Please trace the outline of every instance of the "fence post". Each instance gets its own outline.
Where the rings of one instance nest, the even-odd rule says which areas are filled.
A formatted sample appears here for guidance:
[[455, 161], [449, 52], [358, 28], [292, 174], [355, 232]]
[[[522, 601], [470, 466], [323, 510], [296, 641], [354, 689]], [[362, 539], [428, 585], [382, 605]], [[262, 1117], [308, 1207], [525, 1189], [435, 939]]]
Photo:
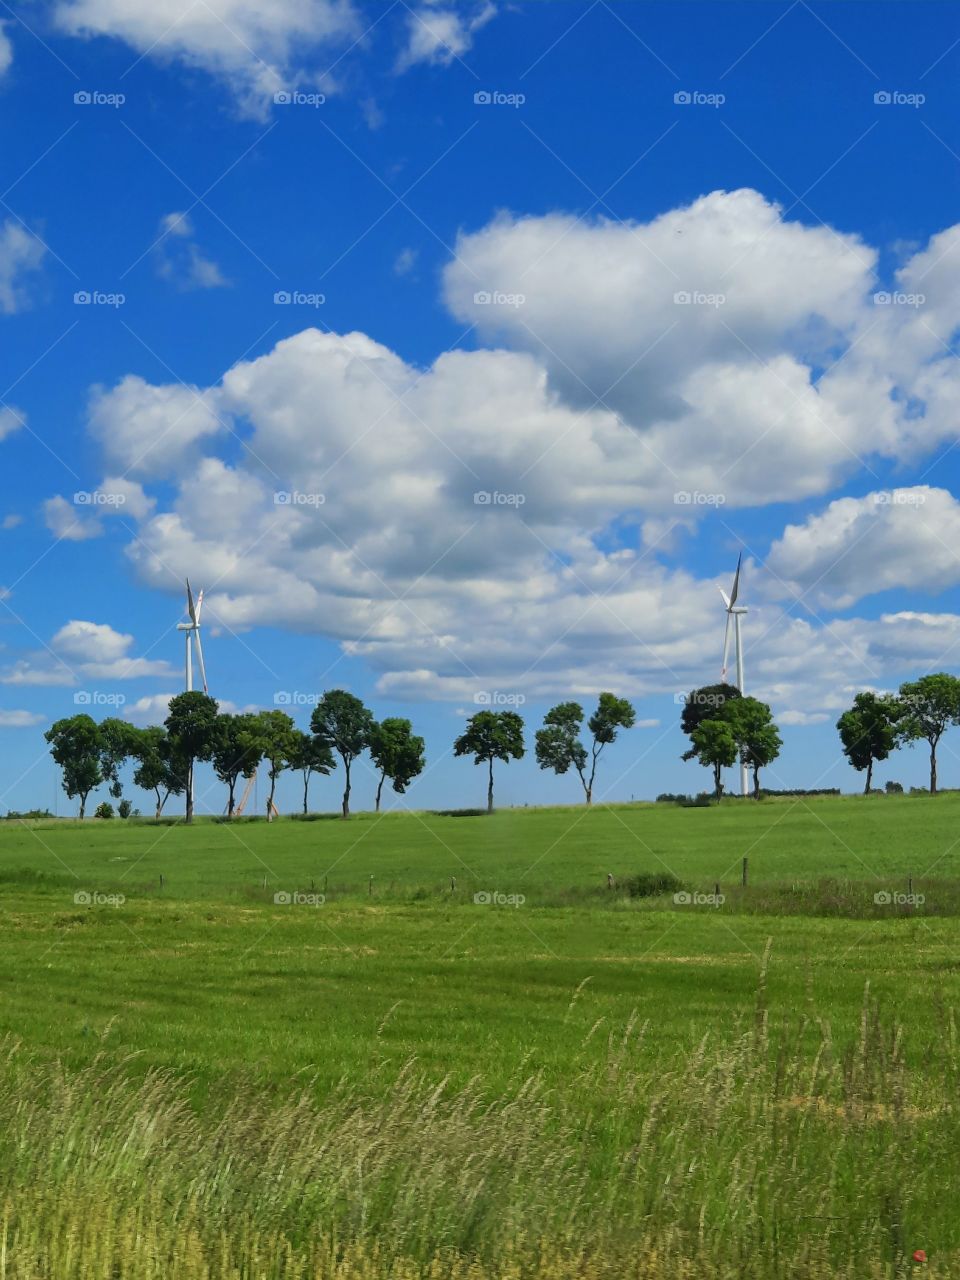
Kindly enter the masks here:
[[747, 888], [748, 882], [748, 857], [744, 855], [742, 862], [742, 886]]

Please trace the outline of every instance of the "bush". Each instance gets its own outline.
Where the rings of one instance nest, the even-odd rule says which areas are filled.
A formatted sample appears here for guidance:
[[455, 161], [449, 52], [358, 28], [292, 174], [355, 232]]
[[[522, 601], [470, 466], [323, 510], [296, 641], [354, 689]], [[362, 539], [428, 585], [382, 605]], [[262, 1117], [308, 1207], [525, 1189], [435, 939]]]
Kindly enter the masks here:
[[805, 788], [776, 790], [772, 789], [761, 788], [761, 797], [803, 797], [826, 796], [838, 796], [842, 793], [839, 788], [803, 789]]
[[683, 883], [670, 872], [655, 872], [653, 873], [643, 873], [624, 879], [623, 886], [630, 897], [638, 897], [643, 898], [675, 893], [683, 889]]
[[9, 820], [28, 820], [51, 819], [55, 816], [51, 811], [47, 810], [34, 809], [29, 811], [21, 812], [10, 810], [4, 817]]
[[133, 809], [132, 802], [127, 799], [122, 799], [118, 805], [118, 816], [122, 819], [126, 819], [131, 816]]
[[887, 781], [884, 788], [885, 794], [902, 794], [904, 790], [903, 785], [896, 781]]
[[115, 817], [113, 806], [108, 801], [103, 801], [97, 807], [94, 816], [99, 819], [111, 819]]

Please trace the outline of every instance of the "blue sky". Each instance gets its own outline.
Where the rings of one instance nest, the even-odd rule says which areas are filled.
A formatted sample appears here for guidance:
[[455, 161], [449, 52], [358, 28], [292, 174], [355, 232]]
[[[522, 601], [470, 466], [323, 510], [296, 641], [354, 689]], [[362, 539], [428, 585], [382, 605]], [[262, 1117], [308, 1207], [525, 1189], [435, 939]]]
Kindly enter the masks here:
[[[748, 690], [772, 702], [786, 741], [770, 785], [858, 785], [839, 757], [833, 722], [858, 688], [888, 688], [925, 669], [956, 669], [960, 645], [956, 422], [960, 391], [952, 345], [957, 325], [960, 11], [940, 4], [380, 4], [279, 1], [258, 18], [234, 0], [65, 0], [0, 9], [0, 332], [3, 600], [0, 634], [0, 807], [54, 806], [58, 780], [41, 733], [89, 692], [94, 712], [154, 721], [182, 682], [182, 576], [205, 588], [205, 650], [212, 694], [235, 706], [272, 706], [285, 694], [304, 725], [310, 694], [345, 685], [382, 714], [408, 714], [427, 739], [430, 768], [405, 803], [454, 806], [482, 799], [483, 777], [448, 749], [483, 692], [522, 702], [530, 740], [549, 704], [610, 688], [633, 697], [642, 723], [612, 749], [597, 790], [618, 799], [707, 786], [707, 773], [680, 761], [677, 694], [718, 676], [724, 614], [717, 590], [744, 551]], [[540, 775], [531, 753], [498, 777], [501, 803], [576, 800], [571, 781]], [[908, 751], [879, 775], [922, 783], [923, 755]], [[960, 784], [960, 746], [945, 739], [943, 782]], [[337, 778], [316, 784], [316, 803], [335, 807]], [[199, 807], [219, 810], [221, 792], [209, 789]]]

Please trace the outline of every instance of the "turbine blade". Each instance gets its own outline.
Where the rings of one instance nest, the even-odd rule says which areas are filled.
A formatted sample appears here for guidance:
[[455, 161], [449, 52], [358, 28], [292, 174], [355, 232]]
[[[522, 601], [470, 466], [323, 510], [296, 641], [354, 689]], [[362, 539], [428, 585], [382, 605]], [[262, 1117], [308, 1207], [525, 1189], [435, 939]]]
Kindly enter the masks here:
[[726, 683], [727, 673], [727, 663], [729, 647], [729, 639], [731, 614], [728, 609], [726, 617], [726, 621], [724, 637], [723, 654], [721, 677], [721, 682]]
[[730, 606], [732, 607], [736, 602], [738, 596], [740, 571], [741, 569], [742, 551], [738, 557], [738, 562], [733, 586], [730, 597]]
[[191, 622], [196, 623], [196, 612], [193, 597], [188, 578], [186, 582], [187, 598], [188, 612]]
[[726, 608], [729, 610], [731, 606], [731, 600], [718, 584], [718, 589], [724, 602]]
[[196, 599], [195, 611], [195, 615], [194, 619], [197, 625], [199, 625], [199, 620], [204, 594], [202, 588]]
[[193, 637], [195, 642], [199, 669], [204, 693], [208, 692], [207, 682], [200, 638], [199, 630], [194, 630]]

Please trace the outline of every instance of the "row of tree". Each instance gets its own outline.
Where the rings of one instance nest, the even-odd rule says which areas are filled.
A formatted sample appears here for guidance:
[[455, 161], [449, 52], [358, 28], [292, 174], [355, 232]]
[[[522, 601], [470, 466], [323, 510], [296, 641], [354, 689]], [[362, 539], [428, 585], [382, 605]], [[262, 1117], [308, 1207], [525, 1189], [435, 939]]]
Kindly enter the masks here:
[[758, 699], [742, 695], [736, 686], [724, 683], [696, 689], [684, 699], [680, 728], [689, 736], [691, 746], [683, 755], [684, 760], [694, 759], [713, 771], [715, 794], [719, 800], [723, 789], [721, 769], [734, 765], [739, 759], [752, 770], [755, 799], [760, 796], [760, 769], [772, 763], [780, 753], [782, 740], [769, 706]]
[[89, 793], [105, 783], [116, 800], [122, 795], [120, 771], [128, 761], [134, 764], [133, 780], [136, 786], [155, 793], [157, 818], [171, 795], [186, 795], [186, 821], [192, 821], [195, 764], [209, 761], [217, 777], [228, 788], [227, 815], [232, 817], [236, 807], [236, 789], [240, 779], [250, 779], [263, 763], [270, 783], [266, 814], [273, 815], [276, 782], [286, 769], [302, 773], [304, 814], [309, 810], [309, 783], [313, 774], [329, 775], [337, 765], [333, 754], [339, 755], [345, 771], [342, 816], [349, 816], [352, 763], [366, 749], [379, 775], [375, 804], [379, 812], [383, 785], [387, 778], [400, 794], [425, 765], [424, 740], [413, 734], [410, 720], [390, 717], [378, 723], [359, 698], [339, 689], [324, 694], [312, 714], [309, 734], [299, 730], [288, 713], [276, 710], [239, 714], [222, 713], [213, 697], [192, 691], [172, 698], [164, 725], [140, 728], [115, 717], [98, 723], [85, 713], [55, 722], [45, 735], [55, 762], [61, 767], [64, 790], [69, 798], [80, 798], [80, 818], [84, 818]]
[[937, 792], [937, 748], [947, 728], [960, 723], [960, 678], [943, 672], [930, 674], [901, 685], [898, 694], [880, 694], [868, 691], [857, 694], [851, 707], [839, 717], [837, 725], [844, 753], [852, 767], [866, 772], [864, 793], [870, 793], [874, 763], [884, 760], [901, 745], [925, 740], [929, 747], [930, 794]]

